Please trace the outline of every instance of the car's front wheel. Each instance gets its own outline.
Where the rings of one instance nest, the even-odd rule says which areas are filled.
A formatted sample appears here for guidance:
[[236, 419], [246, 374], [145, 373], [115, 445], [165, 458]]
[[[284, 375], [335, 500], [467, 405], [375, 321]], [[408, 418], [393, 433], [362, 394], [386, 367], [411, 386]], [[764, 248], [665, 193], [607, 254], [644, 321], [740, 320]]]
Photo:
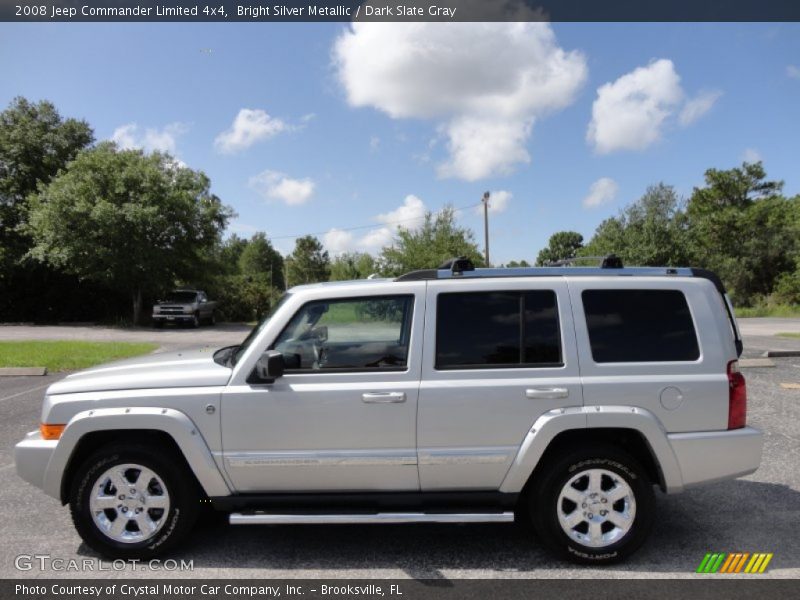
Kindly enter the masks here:
[[630, 455], [612, 446], [597, 444], [574, 451], [563, 457], [546, 463], [535, 479], [529, 498], [532, 522], [542, 542], [558, 555], [578, 563], [599, 565], [619, 561], [634, 552], [645, 540], [653, 523], [655, 504], [652, 484], [642, 466]]
[[70, 508], [75, 527], [87, 545], [104, 556], [127, 559], [148, 559], [174, 547], [188, 535], [197, 516], [199, 503], [196, 483], [179, 461], [165, 461], [166, 449], [135, 444], [118, 444], [102, 448], [86, 460], [78, 470], [70, 490]]

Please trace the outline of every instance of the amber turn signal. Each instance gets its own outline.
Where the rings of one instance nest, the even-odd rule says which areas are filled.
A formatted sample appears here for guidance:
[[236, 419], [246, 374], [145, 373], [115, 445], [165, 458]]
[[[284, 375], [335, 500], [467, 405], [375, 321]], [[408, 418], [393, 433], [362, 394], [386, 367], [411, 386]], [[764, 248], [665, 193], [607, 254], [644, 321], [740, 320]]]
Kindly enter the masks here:
[[46, 424], [42, 423], [40, 426], [40, 432], [43, 439], [48, 440], [58, 440], [62, 434], [66, 426], [65, 424]]

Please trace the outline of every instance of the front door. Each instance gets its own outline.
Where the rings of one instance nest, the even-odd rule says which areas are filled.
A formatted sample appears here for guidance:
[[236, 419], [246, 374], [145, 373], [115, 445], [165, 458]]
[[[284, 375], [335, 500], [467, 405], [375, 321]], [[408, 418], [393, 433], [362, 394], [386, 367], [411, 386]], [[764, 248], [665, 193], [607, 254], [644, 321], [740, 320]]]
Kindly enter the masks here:
[[283, 353], [287, 368], [285, 374], [270, 384], [232, 384], [223, 392], [222, 411], [223, 458], [226, 471], [238, 492], [265, 492], [419, 490], [416, 450], [416, 419], [420, 372], [422, 331], [425, 299], [422, 282], [393, 285], [392, 294], [324, 297], [297, 306], [285, 326], [272, 341], [266, 341], [262, 351], [273, 348]]

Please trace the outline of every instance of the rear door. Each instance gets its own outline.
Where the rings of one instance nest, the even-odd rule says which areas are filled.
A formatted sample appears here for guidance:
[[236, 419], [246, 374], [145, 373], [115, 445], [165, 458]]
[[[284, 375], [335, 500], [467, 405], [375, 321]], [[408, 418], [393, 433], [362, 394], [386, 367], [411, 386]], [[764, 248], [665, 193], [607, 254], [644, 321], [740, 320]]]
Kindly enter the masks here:
[[418, 453], [420, 482], [422, 490], [497, 490], [528, 431], [539, 416], [555, 408], [582, 405], [582, 394], [568, 290], [563, 278], [540, 278], [525, 280], [477, 279], [429, 281], [427, 294], [424, 349], [418, 420]]

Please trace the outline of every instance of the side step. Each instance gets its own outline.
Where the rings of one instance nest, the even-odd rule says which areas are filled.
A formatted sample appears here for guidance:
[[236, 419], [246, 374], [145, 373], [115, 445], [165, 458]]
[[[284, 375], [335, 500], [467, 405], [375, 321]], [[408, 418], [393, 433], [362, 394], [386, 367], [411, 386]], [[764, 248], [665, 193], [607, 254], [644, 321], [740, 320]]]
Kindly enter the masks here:
[[508, 511], [493, 513], [430, 513], [408, 512], [390, 512], [367, 514], [269, 514], [261, 512], [245, 513], [231, 513], [229, 517], [229, 524], [368, 524], [423, 523], [491, 523], [514, 522], [514, 512]]

